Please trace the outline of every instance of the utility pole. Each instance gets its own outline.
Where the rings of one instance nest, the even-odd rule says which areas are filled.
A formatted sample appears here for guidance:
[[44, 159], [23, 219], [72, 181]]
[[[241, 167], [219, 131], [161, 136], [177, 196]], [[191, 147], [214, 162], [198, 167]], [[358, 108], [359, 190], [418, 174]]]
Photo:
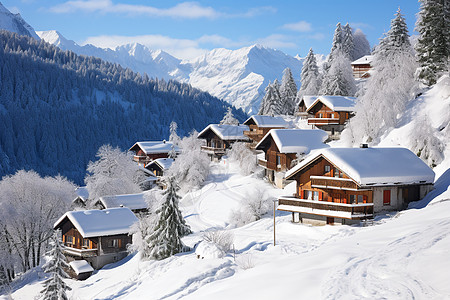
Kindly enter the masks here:
[[277, 199], [273, 200], [273, 243], [275, 247], [276, 244], [276, 217], [275, 219], [276, 211], [276, 205]]

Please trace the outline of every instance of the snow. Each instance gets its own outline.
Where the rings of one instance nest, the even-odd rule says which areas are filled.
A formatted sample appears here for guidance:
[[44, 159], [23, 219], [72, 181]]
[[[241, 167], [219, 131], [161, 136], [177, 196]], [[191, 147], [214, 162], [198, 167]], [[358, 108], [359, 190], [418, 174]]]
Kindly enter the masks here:
[[368, 55], [364, 56], [352, 62], [351, 64], [354, 65], [368, 64], [370, 65], [372, 63], [373, 59], [373, 55]]
[[308, 110], [309, 110], [319, 102], [321, 102], [332, 110], [335, 111], [354, 111], [354, 108], [356, 99], [355, 97], [341, 96], [319, 96], [315, 101], [314, 103], [309, 106]]
[[154, 160], [145, 166], [147, 167], [145, 168], [149, 168], [151, 165], [156, 164], [163, 170], [168, 170], [174, 161], [174, 159], [170, 158], [159, 158]]
[[[172, 148], [173, 144], [172, 142], [164, 141], [146, 141], [142, 142], [138, 142], [133, 145], [130, 149], [130, 151], [137, 146], [146, 154], [169, 153]], [[174, 147], [174, 148], [176, 152], [180, 152], [180, 151], [179, 147], [175, 146]]]
[[101, 210], [70, 211], [66, 213], [54, 224], [54, 228], [56, 227], [67, 217], [84, 238], [122, 234], [128, 234], [132, 225], [138, 220], [132, 211], [126, 207], [121, 208], [113, 208]]
[[266, 127], [283, 128], [287, 128], [288, 124], [282, 117], [278, 116], [257, 115], [254, 115], [250, 117], [244, 122], [244, 125], [249, 125], [251, 120], [259, 127], [262, 128]]
[[69, 263], [69, 264], [78, 276], [80, 273], [93, 272], [94, 270], [90, 264], [87, 261], [83, 260], [75, 260]]
[[261, 149], [261, 145], [271, 136], [273, 139], [280, 153], [299, 153], [308, 154], [312, 150], [324, 148], [329, 146], [323, 142], [329, 137], [325, 131], [318, 129], [271, 129], [256, 146], [255, 149]]
[[120, 195], [104, 196], [99, 198], [99, 199], [106, 209], [111, 208], [126, 207], [132, 210], [139, 209], [148, 209], [148, 206], [145, 199], [144, 193], [138, 193], [136, 194], [128, 194]]
[[201, 241], [197, 246], [195, 250], [195, 254], [196, 254], [198, 258], [202, 259], [207, 258], [205, 259], [217, 258], [221, 258], [225, 256], [225, 252], [218, 247], [218, 246], [213, 243], [204, 241]]
[[435, 173], [424, 162], [408, 149], [404, 148], [385, 148], [371, 147], [369, 148], [330, 148], [318, 151], [314, 153], [286, 173], [286, 178], [290, 178], [300, 170], [320, 156], [324, 157], [355, 181], [361, 186], [368, 185], [392, 185], [422, 183], [434, 183]]
[[82, 186], [84, 187], [77, 187], [75, 191], [77, 195], [78, 196], [83, 200], [85, 200], [89, 198], [89, 193], [86, 186]]
[[320, 97], [318, 96], [314, 96], [306, 95], [302, 97], [302, 101], [303, 100], [307, 110], [308, 109], [312, 106], [312, 104]]
[[209, 130], [211, 130], [218, 136], [223, 140], [237, 140], [246, 141], [250, 139], [242, 133], [245, 131], [249, 131], [249, 127], [245, 125], [237, 125], [215, 124], [210, 124], [203, 130], [198, 134], [199, 139], [200, 138]]
[[0, 3], [0, 29], [1, 29], [17, 33], [17, 34], [32, 37], [38, 40], [40, 39], [32, 27], [22, 18], [20, 14], [13, 14]]

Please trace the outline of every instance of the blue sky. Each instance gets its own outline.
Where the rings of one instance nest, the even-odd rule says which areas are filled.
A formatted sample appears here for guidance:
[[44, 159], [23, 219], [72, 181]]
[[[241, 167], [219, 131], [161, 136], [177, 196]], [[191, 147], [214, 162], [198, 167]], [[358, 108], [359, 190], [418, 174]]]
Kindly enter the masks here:
[[312, 1], [295, 0], [285, 1], [251, 0], [203, 1], [187, 2], [170, 0], [160, 1], [124, 0], [74, 0], [70, 1], [58, 0], [2, 0], [3, 5], [14, 12], [20, 12], [23, 18], [37, 30], [58, 30], [67, 38], [75, 41], [80, 44], [90, 43], [102, 47], [111, 47], [132, 42], [139, 42], [153, 49], [162, 49], [180, 58], [192, 58], [208, 50], [221, 47], [231, 49], [236, 49], [257, 43], [281, 50], [287, 54], [305, 56], [311, 46], [316, 53], [327, 54], [330, 49], [336, 22], [349, 23], [354, 28], [360, 28], [366, 35], [372, 46], [377, 43], [379, 38], [389, 29], [390, 21], [399, 6], [406, 18], [410, 33], [413, 33], [414, 25], [419, 6], [418, 0], [328, 0]]

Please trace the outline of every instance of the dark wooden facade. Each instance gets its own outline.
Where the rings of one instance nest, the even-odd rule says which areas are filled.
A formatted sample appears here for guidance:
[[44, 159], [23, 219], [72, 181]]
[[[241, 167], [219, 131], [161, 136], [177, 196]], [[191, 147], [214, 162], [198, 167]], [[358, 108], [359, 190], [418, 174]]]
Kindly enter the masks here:
[[257, 142], [258, 144], [266, 134], [272, 129], [282, 129], [286, 127], [281, 126], [275, 127], [277, 126], [269, 127], [259, 127], [252, 118], [246, 122], [243, 124], [248, 126], [249, 127], [249, 131], [244, 131], [243, 133], [252, 140], [252, 146], [256, 146]]
[[265, 155], [265, 161], [259, 159], [258, 163], [263, 167], [267, 169], [272, 170], [276, 172], [289, 170], [291, 167], [292, 161], [296, 159], [296, 153], [281, 153], [271, 135], [266, 138], [266, 140], [257, 148], [264, 151]]
[[168, 153], [159, 153], [145, 154], [145, 153], [142, 149], [138, 148], [137, 147], [137, 151], [136, 151], [134, 156], [133, 157], [134, 161], [141, 163], [145, 165], [153, 160], [160, 158], [168, 158]]
[[308, 124], [317, 126], [324, 125], [329, 125], [333, 124], [338, 125], [344, 125], [347, 120], [351, 117], [352, 112], [348, 111], [334, 111], [330, 108], [322, 103], [319, 100], [316, 104], [309, 108], [309, 112], [312, 116], [308, 120]]
[[220, 158], [224, 155], [225, 155], [227, 149], [231, 148], [232, 143], [236, 142], [238, 140], [224, 140], [213, 131], [213, 130], [210, 129], [203, 133], [203, 134], [201, 138], [206, 140], [206, 145], [202, 146], [201, 150], [206, 153], [213, 158]]
[[352, 64], [353, 77], [356, 79], [365, 78], [369, 78], [370, 76], [371, 75], [367, 72], [371, 69], [371, 65], [367, 63], [368, 64]]

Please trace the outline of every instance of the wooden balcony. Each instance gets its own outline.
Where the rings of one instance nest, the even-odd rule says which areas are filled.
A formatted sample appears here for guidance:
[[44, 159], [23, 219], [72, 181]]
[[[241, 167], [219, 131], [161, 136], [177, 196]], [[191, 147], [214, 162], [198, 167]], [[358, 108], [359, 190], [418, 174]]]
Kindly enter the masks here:
[[63, 249], [64, 253], [72, 256], [83, 257], [81, 258], [97, 256], [98, 254], [98, 250], [97, 248], [93, 249], [80, 249], [71, 247], [66, 244]]
[[310, 176], [311, 182], [311, 186], [315, 188], [318, 188], [325, 189], [323, 188], [332, 189], [349, 190], [354, 191], [358, 190], [358, 186], [354, 181], [350, 179], [333, 177], [325, 176]]
[[252, 136], [261, 135], [263, 134], [263, 130], [261, 129], [257, 129], [259, 130], [255, 130], [243, 131], [243, 134], [247, 136]]
[[218, 148], [205, 146], [201, 146], [201, 150], [206, 153], [208, 154], [217, 155], [224, 155], [226, 151], [226, 149], [222, 148]]
[[374, 206], [373, 203], [355, 204], [348, 204], [331, 202], [314, 200], [299, 199], [299, 198], [288, 196], [283, 196], [278, 199], [278, 210], [295, 212], [311, 214], [332, 217], [350, 219], [360, 219], [373, 218], [373, 210]]
[[309, 118], [308, 121], [308, 125], [339, 125], [339, 118]]
[[265, 160], [259, 159], [258, 160], [258, 165], [259, 165], [264, 168], [276, 171], [281, 171], [281, 167], [278, 166], [274, 163], [269, 162]]
[[146, 155], [142, 156], [138, 155], [134, 155], [133, 158], [133, 160], [139, 163], [144, 163], [148, 161], [149, 159]]

